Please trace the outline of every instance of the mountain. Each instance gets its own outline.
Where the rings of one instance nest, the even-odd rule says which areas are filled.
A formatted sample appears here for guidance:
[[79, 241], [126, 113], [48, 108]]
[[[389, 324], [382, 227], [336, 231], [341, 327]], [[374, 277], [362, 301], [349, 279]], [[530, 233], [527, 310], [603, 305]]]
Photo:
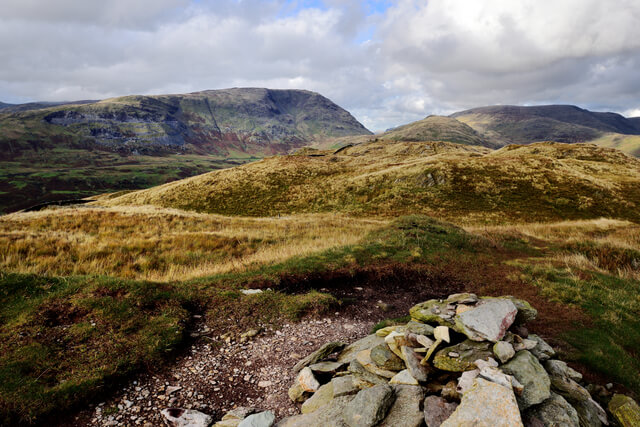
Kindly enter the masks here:
[[14, 104], [9, 104], [1, 102], [0, 103], [0, 110], [14, 106], [12, 105]]
[[355, 215], [396, 215], [420, 213], [447, 218], [466, 218], [489, 221], [520, 220], [533, 221], [612, 217], [640, 220], [640, 215], [635, 207], [640, 206], [640, 161], [619, 151], [589, 144], [537, 143], [525, 146], [513, 145], [494, 151], [486, 148], [442, 142], [395, 142], [377, 141], [347, 147], [336, 152], [330, 151], [274, 157], [238, 167], [209, 173], [145, 190], [100, 200], [109, 205], [152, 205], [228, 215], [256, 216], [337, 211]]
[[[452, 114], [451, 117], [469, 125], [484, 137], [502, 145], [506, 145], [511, 143], [522, 144], [548, 140], [568, 143], [596, 141], [601, 138], [610, 139], [620, 135], [640, 135], [640, 128], [637, 120], [629, 119], [615, 113], [592, 112], [575, 106], [567, 105], [547, 105], [543, 106], [492, 106], [476, 108]], [[632, 152], [640, 146], [631, 148], [627, 147], [627, 152]]]
[[240, 164], [269, 155], [285, 153], [320, 139], [371, 134], [352, 115], [328, 99], [316, 93], [302, 90], [276, 90], [252, 88], [201, 91], [183, 95], [129, 96], [97, 101], [79, 101], [75, 103], [35, 103], [5, 106], [0, 112], [0, 212], [24, 208], [42, 202], [64, 199], [73, 199], [110, 191], [145, 188], [193, 175]]

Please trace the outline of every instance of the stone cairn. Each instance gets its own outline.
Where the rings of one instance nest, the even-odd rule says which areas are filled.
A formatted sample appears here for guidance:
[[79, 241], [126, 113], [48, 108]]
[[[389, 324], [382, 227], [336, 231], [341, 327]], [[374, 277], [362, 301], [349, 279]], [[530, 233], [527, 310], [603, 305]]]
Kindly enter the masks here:
[[[554, 349], [538, 336], [527, 332], [524, 324], [537, 316], [537, 312], [528, 302], [511, 297], [477, 297], [474, 293], [454, 294], [443, 300], [430, 300], [416, 305], [410, 310], [411, 320], [405, 324], [385, 327], [366, 337], [349, 345], [339, 342], [328, 343], [297, 363], [293, 370], [298, 374], [288, 394], [291, 400], [301, 403], [301, 414], [282, 419], [277, 427], [354, 427], [359, 426], [413, 427], [502, 426], [545, 426], [588, 427], [615, 424], [623, 427], [640, 426], [640, 409], [634, 400], [624, 395], [611, 395], [605, 387], [583, 384], [582, 375], [557, 358]], [[237, 408], [213, 426], [220, 427], [271, 427], [276, 419], [270, 411], [261, 412], [246, 408]]]

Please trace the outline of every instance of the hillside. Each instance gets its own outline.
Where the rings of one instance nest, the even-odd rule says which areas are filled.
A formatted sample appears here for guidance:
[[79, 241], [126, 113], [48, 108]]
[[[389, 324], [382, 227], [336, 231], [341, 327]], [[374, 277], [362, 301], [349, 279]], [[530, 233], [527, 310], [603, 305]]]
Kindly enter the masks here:
[[[640, 135], [640, 129], [635, 121], [614, 113], [592, 112], [575, 106], [563, 105], [549, 105], [545, 106], [493, 106], [476, 108], [452, 114], [451, 117], [469, 125], [484, 137], [502, 145], [514, 143], [521, 144], [544, 141], [553, 141], [570, 143], [595, 141], [606, 135]], [[634, 143], [633, 147], [624, 146], [627, 152], [631, 153], [638, 148]]]
[[80, 198], [102, 192], [143, 188], [225, 167], [236, 165], [268, 155], [283, 153], [308, 144], [317, 139], [370, 133], [346, 111], [319, 94], [300, 90], [276, 90], [247, 88], [199, 92], [185, 95], [131, 96], [98, 101], [83, 101], [73, 104], [34, 103], [8, 106], [0, 111], [0, 212], [23, 208], [45, 201]]
[[640, 216], [635, 208], [640, 202], [640, 161], [615, 150], [585, 144], [538, 143], [525, 146], [511, 146], [495, 151], [479, 147], [440, 142], [402, 142], [392, 143], [377, 141], [345, 148], [336, 154], [331, 152], [268, 158], [258, 162], [226, 170], [213, 172], [153, 188], [99, 201], [108, 205], [153, 205], [229, 215], [269, 216], [292, 213], [337, 211], [351, 214], [388, 215], [423, 213], [448, 218], [495, 221], [514, 220], [542, 220], [611, 217], [639, 220]]

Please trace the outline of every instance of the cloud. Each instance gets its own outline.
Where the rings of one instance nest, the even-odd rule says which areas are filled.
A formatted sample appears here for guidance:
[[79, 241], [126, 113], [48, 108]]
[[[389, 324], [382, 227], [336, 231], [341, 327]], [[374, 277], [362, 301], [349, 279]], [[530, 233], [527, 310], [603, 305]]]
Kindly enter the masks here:
[[222, 0], [103, 0], [97, 3], [78, 0], [5, 0], [0, 18], [0, 101], [96, 99], [126, 94], [175, 93], [238, 86], [260, 86], [317, 90], [354, 113], [370, 129], [380, 130], [436, 113], [443, 114], [474, 106], [501, 103], [575, 103], [590, 108], [628, 112], [638, 108], [640, 81], [636, 76], [640, 60], [640, 5], [636, 0], [517, 0], [429, 0], [368, 1]]

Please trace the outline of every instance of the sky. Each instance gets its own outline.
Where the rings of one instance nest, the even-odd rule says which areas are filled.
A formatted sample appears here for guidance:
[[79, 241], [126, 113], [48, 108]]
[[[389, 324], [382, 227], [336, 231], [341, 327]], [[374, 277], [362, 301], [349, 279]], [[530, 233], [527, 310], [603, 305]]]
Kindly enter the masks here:
[[376, 131], [417, 120], [431, 114], [444, 114], [479, 106], [501, 104], [572, 104], [598, 111], [614, 111], [629, 116], [640, 116], [640, 0], [627, 0], [281, 0], [0, 0], [0, 101], [11, 103], [95, 99], [132, 94], [167, 94], [236, 87], [298, 88], [319, 92], [348, 110], [369, 129]]

